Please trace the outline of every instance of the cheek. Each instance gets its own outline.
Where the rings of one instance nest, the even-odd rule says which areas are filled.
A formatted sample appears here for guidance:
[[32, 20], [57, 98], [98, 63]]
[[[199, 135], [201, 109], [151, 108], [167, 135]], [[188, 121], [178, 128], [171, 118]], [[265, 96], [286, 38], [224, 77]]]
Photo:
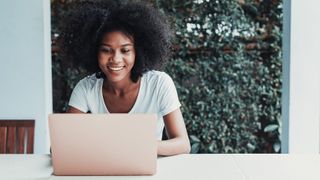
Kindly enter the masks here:
[[100, 70], [104, 70], [106, 68], [107, 60], [106, 62], [105, 58], [98, 57], [98, 65], [100, 69]]
[[131, 55], [128, 59], [129, 63], [133, 66], [135, 62], [135, 58], [136, 58], [135, 54]]
[[108, 59], [104, 54], [100, 53], [98, 55], [98, 62], [99, 64], [103, 64], [107, 62]]

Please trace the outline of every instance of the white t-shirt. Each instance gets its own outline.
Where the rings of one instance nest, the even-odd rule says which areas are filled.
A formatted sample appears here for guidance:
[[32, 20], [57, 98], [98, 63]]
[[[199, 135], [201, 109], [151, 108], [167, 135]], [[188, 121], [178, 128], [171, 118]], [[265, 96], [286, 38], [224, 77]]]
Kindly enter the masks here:
[[[148, 114], [153, 113], [158, 115], [157, 126], [157, 136], [160, 141], [162, 138], [162, 134], [164, 126], [163, 116], [179, 108], [181, 105], [179, 101], [176, 89], [174, 84], [170, 76], [164, 72], [156, 71], [147, 71], [141, 78], [140, 88], [138, 94], [136, 101], [129, 113], [129, 114], [140, 113], [146, 113]], [[78, 82], [74, 89], [70, 98], [69, 105], [80, 110], [84, 112], [99, 113], [109, 113], [104, 101], [102, 93], [103, 80], [102, 78], [98, 79], [96, 78], [95, 74], [84, 78]]]

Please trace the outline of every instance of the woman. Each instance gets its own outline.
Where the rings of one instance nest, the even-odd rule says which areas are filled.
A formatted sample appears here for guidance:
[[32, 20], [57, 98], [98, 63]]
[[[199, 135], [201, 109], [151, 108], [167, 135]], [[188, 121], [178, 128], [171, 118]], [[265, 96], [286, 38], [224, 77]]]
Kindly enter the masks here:
[[[165, 18], [162, 16], [153, 8], [141, 3], [126, 3], [122, 4], [115, 1], [87, 1], [75, 5], [68, 15], [61, 38], [61, 47], [66, 58], [71, 59], [77, 64], [81, 65], [93, 74], [81, 80], [74, 89], [70, 98], [69, 104], [68, 113], [154, 113], [158, 115], [157, 125], [158, 145], [158, 155], [173, 155], [190, 152], [190, 144], [182, 115], [180, 109], [180, 104], [174, 84], [170, 76], [163, 72], [156, 70], [167, 60], [170, 53], [170, 45], [171, 33]], [[169, 139], [161, 141], [164, 125], [166, 128]]]

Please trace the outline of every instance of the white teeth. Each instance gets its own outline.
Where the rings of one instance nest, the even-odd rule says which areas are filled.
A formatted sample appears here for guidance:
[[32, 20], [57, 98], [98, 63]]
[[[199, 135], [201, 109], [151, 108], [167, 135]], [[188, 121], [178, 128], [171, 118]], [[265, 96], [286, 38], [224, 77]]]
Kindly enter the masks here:
[[113, 71], [119, 71], [123, 69], [125, 67], [123, 66], [112, 67], [108, 66], [109, 69]]

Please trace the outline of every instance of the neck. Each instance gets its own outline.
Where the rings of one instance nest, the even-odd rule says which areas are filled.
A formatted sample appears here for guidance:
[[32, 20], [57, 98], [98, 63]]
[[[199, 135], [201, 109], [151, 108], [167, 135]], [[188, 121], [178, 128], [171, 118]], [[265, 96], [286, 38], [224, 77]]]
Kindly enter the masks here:
[[123, 82], [124, 81], [116, 82], [111, 82], [106, 79], [108, 78], [105, 78], [103, 84], [103, 88], [104, 90], [117, 96], [123, 96], [127, 94], [127, 93], [132, 91], [132, 89], [136, 88], [140, 83], [140, 78], [137, 83], [135, 83], [130, 79], [129, 81]]

